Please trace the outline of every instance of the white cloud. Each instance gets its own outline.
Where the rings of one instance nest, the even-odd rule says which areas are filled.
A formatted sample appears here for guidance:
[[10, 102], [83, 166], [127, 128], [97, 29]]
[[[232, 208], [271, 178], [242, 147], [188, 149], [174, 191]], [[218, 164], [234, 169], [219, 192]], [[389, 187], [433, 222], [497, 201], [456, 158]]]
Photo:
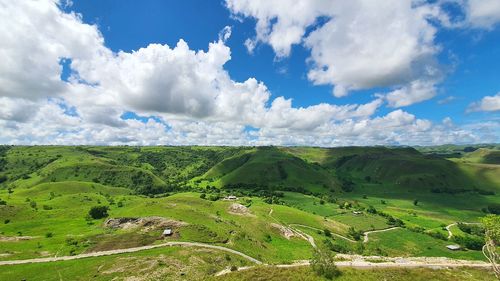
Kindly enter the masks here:
[[417, 103], [423, 101], [427, 100], [435, 96], [436, 92], [436, 87], [432, 81], [424, 81], [418, 80], [410, 83], [410, 84], [403, 87], [395, 90], [387, 94], [385, 97], [390, 107], [402, 107]]
[[479, 101], [474, 103], [470, 104], [468, 108], [467, 107], [467, 112], [486, 111], [492, 112], [496, 111], [500, 111], [500, 92], [493, 96], [486, 96]]
[[291, 45], [300, 43], [307, 27], [314, 23], [319, 15], [321, 15], [328, 6], [327, 1], [317, 0], [295, 1], [292, 3], [287, 0], [268, 1], [266, 0], [226, 0], [226, 5], [234, 14], [246, 17], [252, 17], [257, 20], [256, 27], [256, 37], [248, 40], [244, 43], [249, 51], [253, 51], [257, 43], [262, 42], [268, 43], [272, 46], [278, 57], [284, 57], [289, 55], [291, 50]]
[[466, 4], [465, 3], [466, 16], [468, 23], [474, 27], [480, 28], [491, 29], [498, 23], [500, 22], [500, 0], [468, 0]]
[[[351, 90], [369, 89], [376, 87], [401, 87], [408, 95], [417, 94], [417, 97], [406, 97], [404, 104], [409, 101], [418, 102], [424, 100], [422, 92], [404, 90], [411, 88], [413, 83], [430, 83], [439, 79], [440, 68], [435, 58], [440, 49], [434, 42], [436, 28], [429, 22], [429, 18], [441, 20], [446, 19], [439, 7], [419, 1], [405, 0], [376, 1], [366, 0], [344, 1], [310, 0], [296, 1], [292, 5], [287, 1], [226, 0], [227, 6], [234, 14], [257, 19], [256, 37], [245, 43], [251, 51], [258, 42], [267, 43], [272, 47], [278, 57], [289, 56], [292, 44], [302, 44], [311, 51], [308, 79], [317, 85], [334, 85], [333, 94], [338, 97], [346, 96]], [[321, 25], [316, 24], [323, 19], [327, 22]], [[434, 96], [427, 92], [426, 99]], [[308, 28], [312, 30], [309, 34], [305, 33]]]
[[59, 64], [59, 60], [66, 57], [89, 59], [97, 52], [102, 51], [103, 38], [95, 26], [83, 24], [80, 17], [75, 14], [63, 13], [57, 6], [55, 1], [16, 1], [0, 0], [0, 62], [0, 96], [14, 97], [34, 100], [60, 94], [66, 90], [67, 84], [59, 79], [62, 68]]
[[[396, 110], [384, 116], [373, 117], [384, 102], [384, 98], [376, 98], [365, 104], [339, 105], [324, 103], [303, 107], [294, 106], [292, 99], [273, 97], [264, 83], [251, 77], [244, 81], [234, 81], [223, 67], [231, 58], [231, 50], [226, 44], [231, 32], [231, 28], [224, 28], [217, 41], [210, 43], [206, 50], [192, 50], [182, 38], [175, 46], [151, 44], [133, 52], [113, 52], [105, 47], [103, 37], [96, 26], [83, 23], [79, 15], [65, 13], [60, 10], [56, 1], [0, 1], [0, 106], [0, 143], [31, 144], [176, 144], [225, 144], [232, 145], [287, 144], [320, 145], [433, 143], [437, 140], [444, 140], [446, 132], [465, 140], [482, 140], [471, 130], [461, 130], [454, 127], [443, 130], [437, 125], [401, 110]], [[301, 2], [291, 8], [287, 1], [275, 2], [276, 10], [269, 14], [252, 1], [246, 4], [267, 19], [258, 24], [262, 29], [251, 42], [271, 42], [276, 48], [278, 55], [289, 55], [291, 45], [302, 42], [307, 27], [317, 20], [317, 14], [323, 11], [321, 3], [309, 10], [308, 2]], [[399, 94], [390, 102], [390, 93], [385, 99], [396, 106], [402, 106], [424, 87], [414, 86], [409, 80], [407, 94]], [[60, 79], [62, 68], [59, 64], [61, 58], [71, 58], [72, 77], [66, 82]], [[304, 18], [274, 22], [272, 16], [277, 10], [287, 10], [294, 18], [307, 14]], [[121, 119], [122, 113], [131, 111], [141, 116], [156, 116], [144, 122], [132, 119]], [[284, 31], [286, 35], [282, 41], [278, 40]], [[247, 125], [256, 129], [247, 132]], [[352, 88], [349, 83], [345, 83], [348, 90]], [[292, 31], [287, 33], [288, 26], [292, 26]], [[406, 83], [397, 87], [404, 88]]]

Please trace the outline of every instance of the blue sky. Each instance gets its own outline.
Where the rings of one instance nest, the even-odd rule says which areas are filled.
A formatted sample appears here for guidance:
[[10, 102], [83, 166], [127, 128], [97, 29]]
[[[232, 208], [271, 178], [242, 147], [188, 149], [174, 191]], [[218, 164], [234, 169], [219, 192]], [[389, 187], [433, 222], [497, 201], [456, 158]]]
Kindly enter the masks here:
[[[193, 139], [182, 140], [174, 136], [189, 136], [190, 132], [179, 129], [193, 125], [211, 128], [230, 127], [235, 136], [228, 139], [217, 137], [220, 144], [283, 144], [328, 145], [362, 144], [363, 135], [355, 133], [357, 124], [365, 126], [375, 123], [379, 131], [387, 129], [388, 135], [369, 134], [367, 144], [436, 144], [450, 142], [497, 142], [499, 137], [500, 83], [500, 17], [496, 13], [500, 6], [499, 0], [474, 1], [434, 1], [426, 3], [407, 1], [408, 6], [387, 2], [394, 13], [409, 14], [392, 20], [385, 17], [383, 7], [374, 10], [367, 1], [359, 0], [355, 9], [344, 4], [331, 4], [327, 1], [301, 1], [299, 11], [287, 7], [286, 1], [276, 1], [272, 6], [263, 1], [232, 0], [204, 1], [129, 1], [74, 1], [70, 3], [47, 0], [46, 4], [56, 16], [53, 24], [59, 29], [57, 17], [75, 24], [74, 34], [51, 43], [59, 53], [46, 54], [47, 59], [53, 57], [58, 61], [47, 61], [47, 73], [59, 67], [61, 81], [44, 82], [40, 76], [23, 94], [10, 89], [0, 89], [2, 101], [11, 108], [0, 113], [1, 127], [18, 126], [16, 131], [0, 140], [9, 143], [24, 143], [28, 140], [37, 143], [71, 142], [117, 144], [112, 138], [98, 139], [106, 131], [115, 130], [118, 135], [127, 133], [118, 129], [136, 126], [126, 120], [137, 120], [144, 124], [163, 126], [166, 135], [142, 141], [139, 136], [131, 137], [137, 144], [189, 143], [212, 144], [210, 132]], [[208, 85], [231, 83], [231, 88], [215, 93], [200, 97], [191, 92], [176, 91], [178, 85], [163, 84], [164, 80], [185, 78], [163, 73], [158, 69], [169, 69], [169, 64], [156, 66], [161, 80], [149, 85], [149, 77], [133, 76], [133, 83], [145, 83], [138, 93], [129, 88], [127, 71], [109, 81], [99, 80], [108, 73], [94, 73], [97, 67], [103, 69], [137, 55], [139, 48], [153, 52], [150, 44], [166, 44], [162, 51], [174, 50], [179, 40], [184, 40], [193, 52], [211, 53], [210, 42], [230, 51], [230, 58], [220, 55], [224, 62], [213, 69], [227, 73], [229, 82], [223, 76], [214, 78]], [[255, 87], [244, 88], [263, 103], [263, 111], [238, 120], [223, 113], [212, 113], [222, 109], [218, 101], [201, 112], [202, 104], [232, 92], [244, 91], [235, 86], [252, 78], [266, 87], [265, 93], [253, 93]], [[66, 122], [78, 124], [77, 135], [68, 136], [65, 128], [58, 128], [48, 137], [33, 132], [33, 117], [16, 111], [20, 106], [47, 107], [55, 104], [62, 108]], [[329, 35], [353, 19], [366, 20], [369, 29], [373, 23], [374, 30], [351, 29], [335, 33], [329, 40], [322, 38]], [[396, 56], [382, 50], [378, 60], [371, 60], [370, 56], [379, 56], [377, 47], [391, 46], [398, 52], [399, 46], [413, 40], [418, 42]], [[376, 30], [378, 24], [391, 26], [408, 33], [402, 35], [387, 28], [387, 38], [369, 37], [370, 33], [386, 34], [384, 28]], [[0, 72], [13, 85], [28, 78], [17, 79], [15, 75], [26, 76], [11, 70]], [[38, 15], [28, 15], [29, 9], [11, 4], [13, 16], [22, 10], [33, 22]], [[28, 52], [25, 56], [38, 50], [22, 38], [16, 43]], [[358, 106], [372, 103], [377, 105], [368, 113], [354, 112]], [[314, 69], [335, 69], [319, 78], [310, 78]], [[292, 105], [274, 109], [273, 102], [292, 99]], [[35, 30], [18, 30], [12, 27], [10, 32], [43, 33], [42, 27], [32, 26]], [[226, 26], [230, 28], [230, 38], [220, 41], [220, 34]], [[381, 119], [407, 120], [386, 127]], [[344, 69], [356, 64], [360, 79]], [[330, 105], [325, 110], [329, 115], [321, 120], [322, 111], [317, 109], [319, 104]], [[328, 141], [317, 143], [306, 136], [326, 136]], [[12, 17], [1, 20], [16, 27], [22, 26]], [[125, 87], [105, 87], [123, 78]], [[94, 54], [109, 53], [106, 64]], [[357, 51], [372, 54], [358, 60]], [[439, 127], [448, 118], [454, 126]], [[344, 140], [344, 133], [334, 134], [334, 130], [349, 130]], [[7, 52], [15, 52], [9, 45], [0, 45]], [[349, 36], [359, 38], [360, 44], [350, 42]], [[80, 54], [87, 45], [92, 55]], [[270, 120], [257, 120], [259, 115], [269, 115]], [[381, 19], [373, 19], [366, 15], [378, 13]], [[331, 93], [342, 86], [346, 93]], [[411, 134], [405, 133], [405, 126], [414, 128]], [[346, 113], [338, 113], [343, 107], [351, 106]], [[86, 41], [76, 47], [72, 40]], [[346, 59], [335, 54], [347, 51]], [[88, 98], [85, 93], [95, 93], [95, 98]], [[45, 87], [53, 82], [54, 86], [45, 92]], [[411, 89], [414, 83], [424, 86]], [[446, 135], [435, 136], [444, 130]], [[158, 98], [158, 102], [144, 100]], [[313, 40], [315, 33], [322, 35]], [[478, 129], [478, 124], [488, 124]], [[194, 110], [189, 103], [196, 103]], [[249, 40], [254, 49], [248, 47]]]
[[[207, 43], [216, 40], [219, 32], [226, 26], [231, 26], [233, 30], [231, 37], [227, 42], [232, 54], [231, 59], [225, 66], [234, 80], [240, 81], [253, 77], [265, 82], [273, 95], [292, 98], [295, 106], [309, 106], [323, 102], [339, 104], [366, 103], [370, 100], [369, 94], [377, 93], [380, 89], [362, 91], [343, 98], [336, 98], [331, 95], [331, 86], [315, 86], [306, 79], [308, 50], [300, 46], [295, 46], [290, 57], [276, 60], [272, 47], [265, 45], [260, 46], [253, 54], [249, 54], [244, 45], [245, 40], [254, 34], [255, 19], [246, 19], [242, 22], [232, 18], [223, 1], [171, 1], [151, 0], [143, 1], [139, 4], [135, 1], [125, 1], [74, 1], [72, 6], [65, 10], [81, 13], [85, 22], [98, 25], [104, 36], [106, 46], [115, 51], [133, 51], [152, 43], [175, 45], [179, 39], [184, 39], [192, 49], [207, 49]], [[438, 94], [433, 99], [406, 107], [407, 111], [437, 122], [450, 115], [457, 123], [498, 118], [497, 114], [477, 112], [466, 113], [467, 105], [487, 95], [493, 95], [500, 91], [500, 28], [496, 27], [489, 31], [475, 29], [459, 30], [440, 29], [435, 40], [443, 49], [438, 58], [449, 73], [439, 87]], [[453, 95], [455, 99], [445, 104], [437, 102]], [[461, 16], [463, 13], [455, 9], [450, 11], [453, 16]], [[381, 110], [378, 115], [386, 114], [388, 110]]]

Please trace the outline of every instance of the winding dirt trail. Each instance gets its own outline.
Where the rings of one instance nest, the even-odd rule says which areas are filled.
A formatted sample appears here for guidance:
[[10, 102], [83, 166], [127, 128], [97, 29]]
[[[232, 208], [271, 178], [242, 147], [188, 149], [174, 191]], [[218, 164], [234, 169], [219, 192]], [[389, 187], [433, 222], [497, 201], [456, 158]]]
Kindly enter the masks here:
[[[491, 264], [485, 262], [479, 261], [458, 260], [441, 257], [391, 257], [369, 256], [338, 254], [336, 257], [342, 260], [335, 262], [335, 265], [341, 268], [355, 268], [359, 269], [380, 268], [430, 268], [434, 269], [447, 268], [468, 267], [477, 268], [482, 268], [486, 269], [491, 268]], [[310, 266], [310, 261], [298, 261], [297, 262], [290, 264], [267, 265], [267, 263], [261, 266], [272, 266], [280, 268], [285, 268], [305, 266]], [[230, 273], [230, 269], [225, 269], [215, 274], [215, 276], [218, 276]], [[255, 266], [247, 266], [236, 269], [239, 271], [247, 270], [257, 267]]]
[[164, 247], [175, 246], [200, 247], [214, 249], [223, 251], [235, 254], [240, 256], [254, 263], [258, 264], [262, 264], [262, 262], [241, 252], [225, 247], [201, 243], [193, 242], [169, 242], [160, 244], [138, 247], [124, 249], [120, 249], [81, 254], [72, 256], [49, 257], [45, 258], [39, 258], [20, 260], [16, 260], [0, 261], [0, 266], [5, 265], [25, 264], [34, 263], [39, 263], [61, 261], [81, 259], [85, 258], [94, 257], [106, 256], [127, 253], [131, 253], [146, 250]]
[[367, 231], [363, 233], [364, 236], [363, 243], [365, 243], [369, 242], [369, 238], [368, 235], [372, 233], [384, 232], [392, 230], [398, 229], [401, 227], [390, 227], [392, 228], [381, 229], [379, 230]]

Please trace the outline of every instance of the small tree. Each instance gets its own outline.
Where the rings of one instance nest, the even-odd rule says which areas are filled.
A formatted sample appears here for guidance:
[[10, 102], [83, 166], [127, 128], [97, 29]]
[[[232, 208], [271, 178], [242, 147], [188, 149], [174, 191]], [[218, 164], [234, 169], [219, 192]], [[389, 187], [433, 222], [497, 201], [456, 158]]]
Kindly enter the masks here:
[[488, 259], [492, 265], [496, 277], [500, 280], [500, 256], [496, 248], [500, 245], [500, 215], [488, 215], [481, 220], [484, 225], [485, 229], [486, 243], [483, 247], [483, 252]]
[[363, 231], [357, 231], [354, 227], [350, 226], [352, 227], [349, 227], [348, 231], [348, 235], [352, 237], [355, 240], [360, 240], [363, 233], [361, 232]]
[[322, 249], [316, 248], [314, 251], [312, 259], [310, 264], [312, 269], [317, 275], [322, 276], [328, 279], [332, 279], [340, 275], [340, 272], [335, 264], [334, 260], [334, 256], [331, 250], [326, 249]]
[[96, 219], [100, 219], [108, 216], [108, 212], [109, 208], [108, 206], [95, 206], [91, 208], [88, 213], [91, 218]]
[[329, 237], [333, 236], [331, 235], [331, 231], [328, 229], [324, 229], [324, 235], [328, 237]]
[[413, 202], [414, 206], [417, 206], [419, 202], [418, 198], [417, 200], [416, 198]]

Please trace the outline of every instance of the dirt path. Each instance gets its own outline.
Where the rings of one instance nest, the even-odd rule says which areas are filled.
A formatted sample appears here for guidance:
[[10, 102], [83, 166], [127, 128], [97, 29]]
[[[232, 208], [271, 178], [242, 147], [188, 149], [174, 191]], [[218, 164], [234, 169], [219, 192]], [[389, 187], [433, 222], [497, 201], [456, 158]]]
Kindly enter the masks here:
[[367, 231], [363, 233], [364, 236], [363, 243], [367, 243], [369, 240], [369, 239], [368, 235], [372, 233], [375, 233], [388, 231], [396, 229], [398, 229], [401, 227], [391, 227], [391, 228], [376, 230], [371, 231]]
[[[453, 234], [450, 229], [453, 225], [454, 226], [458, 224], [456, 221], [455, 223], [453, 223], [445, 227], [448, 232], [448, 236], [447, 238], [449, 241], [453, 235]], [[462, 222], [462, 224], [475, 225], [479, 225], [482, 223], [472, 223]]]
[[200, 247], [214, 249], [223, 251], [235, 254], [240, 256], [248, 260], [257, 264], [262, 264], [262, 262], [243, 253], [235, 250], [220, 246], [206, 244], [193, 242], [169, 242], [160, 244], [138, 247], [105, 251], [96, 252], [92, 253], [88, 253], [71, 256], [50, 257], [46, 258], [36, 258], [32, 259], [20, 260], [0, 261], [0, 265], [13, 265], [18, 264], [39, 263], [59, 261], [72, 260], [81, 259], [91, 257], [107, 256], [125, 253], [130, 253], [163, 247], [172, 246]]
[[[441, 257], [388, 257], [370, 256], [348, 255], [338, 254], [337, 257], [342, 260], [335, 262], [338, 267], [363, 269], [374, 268], [430, 268], [434, 269], [445, 268], [469, 267], [478, 268], [490, 268], [492, 264], [480, 261], [476, 261], [458, 260]], [[298, 261], [291, 264], [269, 265], [265, 264], [264, 266], [271, 266], [283, 268], [307, 266], [311, 263], [308, 261]], [[215, 274], [217, 276], [227, 274], [231, 272], [228, 268]], [[255, 266], [238, 267], [238, 271], [240, 271], [255, 268]]]

